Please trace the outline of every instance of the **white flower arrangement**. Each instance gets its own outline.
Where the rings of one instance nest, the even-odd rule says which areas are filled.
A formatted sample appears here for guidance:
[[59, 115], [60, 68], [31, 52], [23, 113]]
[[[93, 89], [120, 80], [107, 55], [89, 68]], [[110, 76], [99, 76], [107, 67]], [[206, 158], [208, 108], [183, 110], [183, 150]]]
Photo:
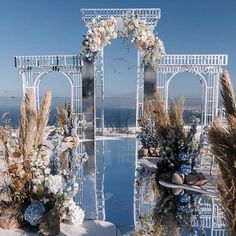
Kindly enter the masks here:
[[102, 20], [99, 16], [93, 19], [90, 24], [88, 30], [87, 34], [84, 38], [82, 45], [82, 49], [81, 53], [82, 57], [86, 58], [91, 61], [93, 61], [97, 53], [101, 51], [106, 45], [111, 43], [110, 41], [118, 37], [122, 37], [128, 40], [136, 45], [139, 51], [143, 53], [143, 61], [145, 64], [150, 63], [156, 69], [157, 60], [162, 57], [165, 53], [164, 45], [162, 41], [154, 34], [154, 27], [147, 25], [146, 21], [142, 20], [137, 17], [127, 15], [123, 18], [119, 18], [111, 17], [106, 20]]
[[106, 20], [100, 20], [99, 16], [97, 17], [91, 21], [87, 34], [84, 39], [82, 45], [82, 52], [83, 56], [87, 58], [89, 60], [93, 60], [96, 54], [101, 51], [103, 47], [110, 43], [111, 39], [115, 39], [117, 36], [117, 32], [116, 28], [117, 22], [116, 18], [112, 17]]
[[71, 199], [69, 200], [64, 202], [63, 208], [64, 210], [64, 214], [62, 215], [62, 219], [65, 220], [69, 221], [71, 224], [80, 225], [83, 223], [85, 214], [84, 215], [84, 211], [79, 207], [81, 206], [76, 205], [74, 201]]
[[[60, 230], [60, 223], [64, 218], [61, 216], [68, 213], [68, 219], [70, 223], [81, 224], [84, 219], [84, 213], [80, 207], [74, 202], [74, 197], [79, 188], [79, 183], [77, 183], [77, 171], [83, 162], [84, 158], [84, 154], [80, 155], [75, 152], [76, 147], [69, 153], [74, 158], [65, 158], [64, 162], [68, 161], [72, 165], [60, 166], [60, 144], [61, 137], [60, 130], [53, 128], [48, 128], [47, 123], [49, 115], [51, 100], [51, 93], [49, 92], [44, 96], [40, 111], [36, 111], [35, 102], [33, 95], [30, 91], [27, 91], [21, 107], [21, 113], [19, 135], [12, 135], [12, 130], [5, 127], [0, 127], [0, 143], [4, 152], [4, 178], [7, 180], [6, 185], [2, 185], [0, 189], [1, 195], [7, 189], [8, 198], [1, 196], [0, 205], [0, 221], [0, 227], [7, 228], [20, 227], [27, 223], [34, 227], [36, 226], [43, 235], [56, 235]], [[48, 221], [43, 222], [52, 213], [55, 217], [51, 220], [56, 228], [53, 232]], [[47, 138], [50, 134], [53, 148], [50, 150]], [[15, 221], [13, 225], [9, 219], [8, 215], [4, 213], [6, 210], [12, 214], [8, 214]], [[41, 230], [46, 231], [47, 233], [42, 233]]]
[[58, 194], [62, 193], [63, 191], [63, 180], [61, 175], [49, 175], [49, 176], [46, 182], [46, 187], [47, 185], [48, 191], [49, 193]]
[[33, 189], [36, 193], [40, 185], [41, 186], [42, 186], [45, 180], [49, 175], [51, 171], [50, 168], [48, 168], [50, 160], [50, 152], [48, 147], [44, 145], [42, 145], [41, 148], [33, 150], [30, 163], [31, 167], [32, 178], [32, 182], [34, 185]]

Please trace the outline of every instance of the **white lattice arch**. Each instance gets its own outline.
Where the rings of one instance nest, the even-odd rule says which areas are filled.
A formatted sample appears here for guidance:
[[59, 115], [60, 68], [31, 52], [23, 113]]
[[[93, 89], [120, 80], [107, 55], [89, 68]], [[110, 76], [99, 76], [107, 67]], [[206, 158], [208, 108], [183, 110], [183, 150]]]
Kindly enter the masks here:
[[186, 54], [167, 54], [163, 59], [159, 60], [158, 64], [157, 75], [157, 88], [159, 91], [161, 96], [165, 102], [166, 109], [168, 109], [168, 98], [169, 94], [168, 89], [170, 81], [178, 74], [184, 72], [188, 72], [193, 74], [197, 76], [203, 84], [204, 92], [203, 96], [204, 100], [204, 109], [202, 110], [203, 116], [202, 125], [209, 125], [213, 121], [214, 117], [218, 115], [219, 95], [219, 79], [220, 75], [224, 70], [228, 62], [228, 56], [224, 54]]
[[[178, 73], [187, 71], [199, 76], [203, 82], [205, 91], [204, 94], [204, 125], [209, 125], [218, 113], [219, 78], [228, 62], [228, 56], [224, 54], [174, 54], [166, 54], [163, 58], [158, 61], [157, 68], [157, 88], [160, 92], [161, 97], [165, 100], [168, 109], [168, 86], [172, 78]], [[15, 57], [15, 65], [20, 71], [23, 84], [23, 93], [28, 89], [32, 90], [36, 96], [38, 105], [38, 88], [41, 78], [44, 74], [55, 71], [60, 72], [68, 78], [71, 84], [71, 104], [80, 124], [82, 124], [83, 115], [82, 112], [82, 86], [81, 61], [79, 55], [57, 55], [53, 56], [31, 56]], [[146, 19], [149, 25], [155, 26], [160, 18], [160, 9], [81, 9], [82, 17], [86, 25], [97, 15], [101, 15], [103, 19], [107, 19], [111, 16], [122, 17], [127, 13], [137, 15], [142, 19]], [[104, 56], [102, 51], [96, 56], [95, 69], [96, 103], [96, 109], [100, 108], [100, 112], [97, 112], [96, 120], [100, 120], [100, 127], [102, 131], [104, 127], [104, 108], [103, 104], [104, 96]], [[144, 69], [142, 63], [142, 55], [138, 50], [137, 59], [137, 85], [136, 108], [136, 121], [138, 119], [143, 110], [144, 96]], [[135, 126], [138, 127], [138, 122]]]
[[[39, 107], [39, 90], [40, 82], [42, 81], [43, 77], [50, 73], [53, 73], [51, 72], [45, 72], [40, 74], [36, 77], [36, 78], [34, 82], [34, 87], [36, 91], [35, 92], [37, 104], [37, 107]], [[69, 81], [71, 90], [71, 106], [73, 110], [73, 87], [74, 85], [72, 80], [70, 76], [67, 74], [63, 72], [58, 72], [61, 74]]]
[[77, 126], [78, 128], [77, 132], [80, 134], [82, 133], [82, 122], [83, 117], [82, 112], [82, 84], [81, 65], [81, 61], [79, 55], [50, 55], [46, 56], [21, 56], [15, 57], [15, 65], [19, 70], [22, 79], [23, 89], [23, 96], [27, 90], [31, 90], [36, 98], [36, 104], [38, 109], [39, 105], [39, 86], [40, 82], [45, 75], [52, 72], [59, 72], [69, 81], [71, 89], [71, 106], [74, 113], [78, 122]]
[[[110, 17], [114, 17], [119, 20], [128, 15], [133, 17], [137, 17], [142, 20], [145, 20], [145, 24], [153, 27], [153, 32], [161, 16], [161, 8], [128, 8], [124, 9], [120, 9], [81, 9], [82, 18], [86, 26], [90, 27], [92, 21], [96, 19], [97, 16], [99, 16], [101, 20], [106, 20], [110, 18]], [[101, 128], [103, 134], [104, 124], [104, 51], [102, 47], [102, 50], [96, 55], [95, 60], [95, 70], [96, 92], [96, 99], [95, 97], [96, 105], [96, 122], [97, 128]], [[144, 111], [143, 110], [143, 106], [144, 94], [143, 90], [144, 86], [144, 77], [143, 54], [141, 50], [137, 48], [137, 84], [136, 107], [136, 129], [138, 126], [138, 120], [140, 117], [140, 110]]]
[[178, 74], [186, 72], [193, 73], [191, 74], [197, 75], [197, 77], [201, 80], [199, 81], [203, 82], [205, 87], [207, 87], [207, 83], [204, 77], [201, 73], [193, 71], [194, 70], [187, 70], [185, 71], [180, 71], [175, 73], [167, 80], [166, 85], [167, 86], [169, 86], [169, 84], [174, 77]]
[[[171, 76], [166, 82], [165, 87], [165, 98], [166, 96], [165, 105], [166, 109], [168, 109], [168, 105], [169, 91], [169, 85], [172, 80], [177, 75], [186, 72], [190, 73], [194, 75], [199, 79], [202, 84], [204, 93], [202, 94], [204, 101], [207, 96], [207, 82], [203, 75], [201, 73], [193, 71], [194, 70], [187, 70], [186, 68], [186, 71], [180, 71], [173, 74]], [[203, 115], [202, 113], [203, 120], [201, 121], [202, 125], [206, 125], [206, 105], [204, 102], [203, 106], [204, 106], [202, 110]]]

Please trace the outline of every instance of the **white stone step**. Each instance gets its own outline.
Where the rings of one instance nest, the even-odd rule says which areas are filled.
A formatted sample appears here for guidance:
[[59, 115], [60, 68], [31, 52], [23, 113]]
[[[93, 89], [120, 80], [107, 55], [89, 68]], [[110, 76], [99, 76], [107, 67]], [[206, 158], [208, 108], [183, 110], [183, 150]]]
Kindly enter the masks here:
[[[119, 230], [117, 226], [109, 222], [105, 221], [87, 220], [81, 225], [75, 225], [61, 224], [61, 230], [60, 234], [57, 235], [59, 236], [121, 236], [120, 230]], [[22, 229], [8, 230], [7, 230], [0, 228], [0, 235], [3, 236], [35, 236], [39, 234], [33, 233], [29, 233]]]

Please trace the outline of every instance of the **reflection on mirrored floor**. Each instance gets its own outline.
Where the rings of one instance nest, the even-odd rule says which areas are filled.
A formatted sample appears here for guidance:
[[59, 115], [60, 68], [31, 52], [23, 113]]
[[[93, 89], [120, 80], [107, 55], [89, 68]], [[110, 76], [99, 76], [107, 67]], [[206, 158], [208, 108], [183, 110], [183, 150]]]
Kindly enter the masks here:
[[167, 188], [160, 186], [156, 187], [155, 177], [145, 170], [141, 168], [138, 170], [137, 183], [136, 202], [136, 218], [135, 227], [137, 231], [141, 232], [145, 235], [213, 235], [227, 235], [227, 231], [225, 226], [223, 213], [220, 207], [220, 204], [217, 198], [212, 198], [196, 192], [186, 191], [186, 190], [177, 196], [173, 194], [173, 189]]
[[144, 168], [137, 165], [137, 152], [138, 142], [133, 138], [121, 138], [121, 139], [89, 141], [81, 142], [76, 151], [77, 155], [83, 156], [86, 152], [88, 158], [78, 170], [78, 178], [80, 189], [76, 197], [77, 203], [80, 204], [85, 211], [85, 217], [88, 219], [96, 219], [109, 221], [117, 225], [123, 234], [132, 235], [131, 232], [137, 232], [133, 235], [207, 235], [211, 236], [216, 235], [227, 235], [223, 214], [217, 197], [212, 198], [193, 191], [184, 191], [178, 196], [174, 195], [172, 189], [156, 185], [155, 175], [150, 173]]

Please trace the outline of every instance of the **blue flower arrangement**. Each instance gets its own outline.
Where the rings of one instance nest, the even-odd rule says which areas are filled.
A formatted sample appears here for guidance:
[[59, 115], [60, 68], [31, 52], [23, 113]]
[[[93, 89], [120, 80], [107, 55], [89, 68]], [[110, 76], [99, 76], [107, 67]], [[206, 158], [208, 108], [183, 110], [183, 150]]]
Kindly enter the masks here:
[[179, 198], [179, 199], [181, 203], [186, 203], [190, 202], [191, 198], [191, 196], [190, 195], [185, 193], [186, 194], [181, 195]]
[[188, 205], [183, 204], [185, 205], [178, 203], [177, 206], [177, 210], [178, 212], [187, 213], [189, 209]]
[[29, 222], [32, 226], [38, 226], [36, 225], [40, 224], [41, 219], [45, 212], [45, 208], [43, 204], [41, 202], [37, 201], [33, 201], [26, 209], [24, 215], [24, 219]]
[[189, 157], [187, 153], [185, 152], [180, 152], [178, 156], [178, 160], [180, 161], [184, 161], [182, 162], [187, 161], [189, 160]]
[[180, 172], [186, 175], [190, 174], [192, 172], [191, 165], [183, 164], [180, 166]]

